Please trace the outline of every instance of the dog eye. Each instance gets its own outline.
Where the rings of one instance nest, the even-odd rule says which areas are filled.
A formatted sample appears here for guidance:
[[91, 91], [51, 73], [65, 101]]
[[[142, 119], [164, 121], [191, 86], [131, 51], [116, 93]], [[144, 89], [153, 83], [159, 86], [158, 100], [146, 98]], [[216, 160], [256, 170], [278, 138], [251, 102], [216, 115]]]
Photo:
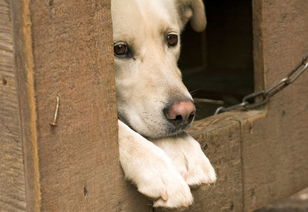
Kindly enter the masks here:
[[116, 57], [123, 58], [130, 57], [130, 50], [127, 44], [123, 42], [119, 42], [119, 43], [114, 44], [114, 54]]
[[169, 34], [168, 34], [166, 38], [168, 46], [171, 47], [173, 47], [177, 45], [178, 41], [178, 35], [171, 33]]

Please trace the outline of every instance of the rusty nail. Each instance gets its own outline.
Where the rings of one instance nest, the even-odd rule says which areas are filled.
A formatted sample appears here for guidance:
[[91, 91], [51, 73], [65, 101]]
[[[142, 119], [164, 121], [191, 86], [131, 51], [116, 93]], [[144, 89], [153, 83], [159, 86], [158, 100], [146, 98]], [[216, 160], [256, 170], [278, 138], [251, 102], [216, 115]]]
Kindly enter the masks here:
[[57, 126], [58, 110], [59, 112], [60, 99], [58, 95], [56, 98], [56, 105], [54, 114], [53, 121], [49, 123], [51, 127], [52, 126], [53, 127]]

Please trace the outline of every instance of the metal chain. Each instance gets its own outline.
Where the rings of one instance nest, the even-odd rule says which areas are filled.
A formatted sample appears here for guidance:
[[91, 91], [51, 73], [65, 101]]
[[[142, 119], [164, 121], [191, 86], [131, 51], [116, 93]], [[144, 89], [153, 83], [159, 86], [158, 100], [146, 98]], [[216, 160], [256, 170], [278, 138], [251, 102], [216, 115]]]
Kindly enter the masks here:
[[269, 102], [270, 98], [282, 90], [286, 87], [291, 84], [297, 79], [307, 70], [308, 66], [308, 57], [306, 57], [303, 61], [301, 65], [299, 65], [296, 69], [292, 70], [289, 74], [278, 83], [272, 87], [268, 89], [252, 93], [248, 95], [247, 95], [243, 98], [241, 103], [227, 107], [220, 107], [215, 111], [215, 115], [220, 113], [229, 111], [234, 110], [247, 110], [256, 108], [260, 106], [264, 105]]

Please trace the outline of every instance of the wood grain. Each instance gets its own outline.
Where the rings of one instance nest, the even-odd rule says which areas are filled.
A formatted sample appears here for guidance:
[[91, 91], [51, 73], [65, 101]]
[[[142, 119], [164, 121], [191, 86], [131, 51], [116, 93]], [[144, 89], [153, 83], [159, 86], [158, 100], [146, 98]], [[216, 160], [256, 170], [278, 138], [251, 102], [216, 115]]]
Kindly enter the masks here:
[[26, 207], [25, 193], [24, 172], [22, 148], [22, 143], [20, 133], [20, 120], [18, 98], [18, 89], [16, 83], [16, 74], [14, 62], [13, 30], [13, 24], [11, 18], [11, 6], [9, 1], [0, 0], [0, 211], [25, 211]]
[[[308, 109], [308, 74], [306, 73], [293, 84], [274, 97], [268, 105], [266, 118], [262, 120], [258, 120], [252, 123], [249, 120], [242, 122], [242, 130], [244, 167], [245, 206], [244, 211], [251, 211], [274, 201], [287, 197], [308, 186]], [[255, 55], [263, 55], [263, 60], [257, 57], [255, 61], [256, 74], [263, 74], [263, 85], [268, 88], [275, 84], [297, 66], [308, 53], [308, 29], [307, 24], [308, 16], [307, 12], [308, 8], [307, 0], [291, 0], [281, 1], [277, 0], [269, 1], [263, 1], [254, 1], [254, 5], [257, 13], [253, 16], [259, 16], [255, 23], [255, 39], [262, 44], [261, 48], [256, 46], [255, 50]], [[258, 69], [263, 67], [263, 71]], [[263, 36], [258, 37], [259, 33]]]
[[[113, 65], [113, 48], [110, 7], [110, 1], [79, 1], [77, 5], [75, 1], [28, 1], [14, 1], [14, 20], [16, 55], [16, 59], [18, 74], [19, 96], [21, 107], [26, 180], [27, 202], [27, 211], [146, 211], [151, 209], [142, 196], [137, 194], [130, 184], [124, 181], [118, 158], [117, 131], [117, 120]], [[52, 128], [49, 124], [53, 118], [57, 96], [61, 97], [57, 126]]]
[[215, 122], [217, 117], [212, 119], [207, 122], [197, 122], [195, 127], [203, 129], [201, 133], [196, 130], [191, 133], [200, 143], [205, 153], [208, 157], [215, 168], [218, 178], [217, 182], [213, 185], [209, 186], [205, 186], [193, 192], [195, 200], [193, 206], [186, 211], [228, 211], [232, 210], [237, 211], [241, 210], [243, 201], [242, 192], [241, 152], [240, 143], [241, 145], [240, 125], [238, 121], [224, 116], [224, 122], [219, 121]]

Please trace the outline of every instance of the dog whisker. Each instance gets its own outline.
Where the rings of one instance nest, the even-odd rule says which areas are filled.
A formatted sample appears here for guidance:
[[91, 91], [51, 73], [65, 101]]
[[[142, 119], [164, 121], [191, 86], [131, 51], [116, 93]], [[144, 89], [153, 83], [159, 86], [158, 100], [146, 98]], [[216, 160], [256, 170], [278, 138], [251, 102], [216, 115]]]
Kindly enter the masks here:
[[194, 89], [194, 90], [188, 92], [193, 96], [197, 91], [202, 90], [199, 88], [198, 89]]

